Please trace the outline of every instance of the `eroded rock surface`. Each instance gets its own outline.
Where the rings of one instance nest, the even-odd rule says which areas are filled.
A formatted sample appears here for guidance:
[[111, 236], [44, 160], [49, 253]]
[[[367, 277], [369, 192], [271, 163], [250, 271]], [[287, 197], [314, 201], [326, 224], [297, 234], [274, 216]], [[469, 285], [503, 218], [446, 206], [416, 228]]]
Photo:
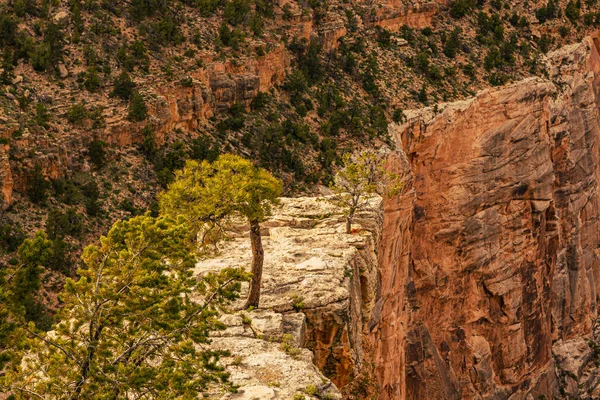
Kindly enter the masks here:
[[[408, 175], [402, 198], [386, 200], [380, 267], [382, 272], [381, 317], [373, 327], [374, 346], [382, 362], [378, 370], [383, 399], [491, 399], [560, 398], [569, 389], [573, 396], [584, 396], [587, 383], [579, 381], [591, 357], [586, 338], [591, 336], [593, 320], [597, 318], [597, 298], [600, 287], [599, 236], [599, 149], [600, 129], [599, 100], [600, 58], [596, 38], [590, 38], [561, 50], [548, 57], [549, 79], [534, 78], [482, 93], [470, 100], [443, 105], [437, 113], [431, 108], [408, 114], [408, 122], [393, 129], [401, 149], [391, 167]], [[555, 365], [555, 357], [576, 383], [565, 388]]]
[[[341, 397], [339, 391], [351, 381], [369, 355], [364, 347], [366, 329], [374, 303], [377, 281], [377, 265], [375, 251], [379, 238], [381, 211], [381, 198], [371, 200], [371, 209], [361, 213], [356, 220], [355, 233], [346, 235], [344, 218], [340, 210], [322, 199], [312, 198], [284, 199], [271, 219], [263, 224], [263, 243], [265, 255], [260, 308], [249, 312], [244, 311], [222, 317], [228, 329], [215, 335], [213, 346], [231, 350], [232, 356], [224, 360], [233, 382], [241, 386], [240, 393], [226, 398], [239, 399], [290, 399], [296, 394], [309, 395], [311, 386], [317, 389], [319, 396]], [[203, 261], [197, 265], [197, 274], [232, 266], [250, 266], [251, 250], [245, 227], [238, 227], [239, 235], [224, 243], [218, 256]], [[242, 297], [233, 307], [242, 307], [247, 288], [244, 286]]]

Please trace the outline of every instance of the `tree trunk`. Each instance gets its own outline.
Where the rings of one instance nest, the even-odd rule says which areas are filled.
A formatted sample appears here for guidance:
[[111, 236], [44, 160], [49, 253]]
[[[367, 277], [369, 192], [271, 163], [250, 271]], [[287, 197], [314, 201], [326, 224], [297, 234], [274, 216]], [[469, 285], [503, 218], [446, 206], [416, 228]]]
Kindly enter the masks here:
[[354, 211], [355, 210], [351, 209], [346, 219], [346, 232], [347, 234], [351, 234], [352, 224], [354, 215]]
[[246, 303], [245, 308], [251, 307], [258, 308], [260, 296], [260, 289], [262, 277], [264, 254], [260, 231], [260, 225], [258, 221], [250, 221], [250, 235], [252, 251], [252, 276], [250, 284], [249, 295]]

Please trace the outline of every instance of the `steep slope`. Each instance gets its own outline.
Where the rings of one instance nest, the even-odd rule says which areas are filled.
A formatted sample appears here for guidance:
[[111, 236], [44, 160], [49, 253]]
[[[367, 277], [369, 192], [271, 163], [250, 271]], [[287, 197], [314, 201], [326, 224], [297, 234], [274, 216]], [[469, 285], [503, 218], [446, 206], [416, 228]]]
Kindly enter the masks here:
[[[584, 366], [594, 358], [584, 339], [593, 337], [592, 326], [597, 317], [600, 267], [598, 248], [600, 241], [599, 179], [600, 101], [600, 71], [598, 34], [576, 45], [568, 46], [548, 56], [549, 79], [531, 78], [500, 89], [485, 91], [472, 99], [412, 113], [405, 124], [393, 127], [401, 152], [390, 166], [411, 176], [402, 198], [387, 200], [380, 263], [382, 273], [381, 318], [373, 333], [379, 357], [379, 377], [385, 399], [429, 399], [554, 397], [563, 396], [568, 389], [574, 397], [594, 389], [579, 381]], [[579, 365], [566, 375], [560, 368], [573, 363], [568, 358], [577, 356]], [[555, 343], [558, 363], [552, 358]], [[567, 387], [568, 378], [577, 383]]]

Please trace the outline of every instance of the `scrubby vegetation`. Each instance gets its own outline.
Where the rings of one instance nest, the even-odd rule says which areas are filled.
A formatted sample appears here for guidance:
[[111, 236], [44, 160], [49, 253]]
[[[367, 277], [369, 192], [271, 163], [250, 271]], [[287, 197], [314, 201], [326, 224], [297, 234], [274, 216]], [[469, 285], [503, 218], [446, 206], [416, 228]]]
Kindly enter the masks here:
[[[0, 299], [6, 297], [14, 280], [27, 280], [20, 297], [25, 318], [42, 330], [51, 327], [59, 301], [56, 297], [67, 277], [75, 276], [83, 248], [119, 220], [149, 214], [156, 218], [161, 211], [155, 195], [175, 181], [176, 174], [189, 160], [214, 162], [225, 152], [244, 156], [282, 181], [285, 194], [311, 192], [317, 184], [330, 185], [334, 181], [335, 169], [354, 149], [394, 145], [388, 131], [388, 122], [404, 123], [406, 110], [464, 98], [485, 87], [500, 85], [532, 74], [544, 75], [542, 57], [557, 46], [577, 40], [600, 25], [600, 5], [594, 0], [547, 0], [518, 3], [501, 0], [455, 0], [440, 9], [430, 26], [376, 26], [378, 9], [363, 2], [316, 1], [290, 2], [282, 8], [270, 0], [135, 0], [124, 2], [93, 0], [13, 0], [0, 4], [0, 143], [15, 182], [14, 202], [0, 207]], [[304, 22], [311, 20], [314, 34], [304, 34]], [[250, 78], [260, 67], [263, 72], [258, 83]], [[39, 250], [34, 261], [29, 253], [33, 242]], [[9, 312], [0, 306], [0, 317]]]

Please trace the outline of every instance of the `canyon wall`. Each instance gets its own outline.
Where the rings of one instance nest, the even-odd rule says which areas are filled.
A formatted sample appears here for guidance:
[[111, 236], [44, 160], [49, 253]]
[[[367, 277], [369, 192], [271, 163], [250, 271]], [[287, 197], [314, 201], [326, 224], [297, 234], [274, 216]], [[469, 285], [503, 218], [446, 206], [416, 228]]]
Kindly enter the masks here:
[[[502, 88], [485, 91], [469, 100], [407, 113], [407, 122], [393, 128], [399, 149], [389, 162], [389, 167], [406, 175], [402, 196], [386, 200], [380, 256], [381, 287], [371, 329], [382, 399], [515, 399], [578, 396], [595, 388], [578, 381], [593, 355], [585, 341], [590, 337], [596, 316], [600, 274], [599, 146], [600, 132], [599, 97], [600, 61], [597, 35], [547, 56], [548, 79], [532, 78]], [[572, 354], [568, 349], [579, 346], [583, 354]], [[576, 368], [569, 367], [576, 355], [579, 361]], [[563, 367], [573, 371], [561, 374]]]

